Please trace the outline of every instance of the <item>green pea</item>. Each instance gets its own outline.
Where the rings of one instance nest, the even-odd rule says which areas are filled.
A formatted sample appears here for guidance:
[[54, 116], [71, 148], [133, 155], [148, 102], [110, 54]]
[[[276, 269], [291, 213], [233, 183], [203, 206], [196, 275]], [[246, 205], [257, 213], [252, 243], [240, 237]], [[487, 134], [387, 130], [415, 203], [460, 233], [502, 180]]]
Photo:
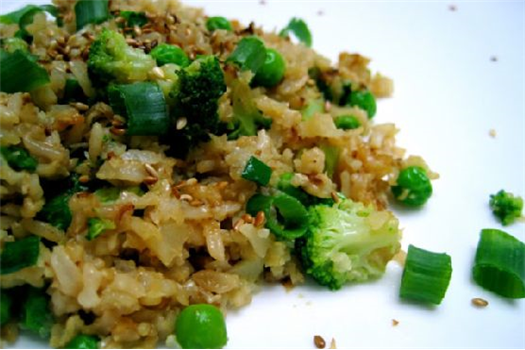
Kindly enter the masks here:
[[178, 315], [175, 326], [175, 331], [177, 340], [180, 346], [185, 349], [206, 349], [208, 348], [219, 349], [225, 346], [227, 342], [227, 333], [225, 321], [223, 315], [219, 309], [212, 305], [204, 304], [196, 304], [187, 307]]
[[371, 92], [364, 90], [366, 91], [352, 91], [348, 100], [347, 99], [347, 104], [352, 106], [356, 106], [365, 111], [366, 111], [369, 119], [373, 118], [375, 116], [377, 108], [375, 98]]
[[98, 345], [99, 339], [98, 337], [89, 335], [79, 334], [68, 343], [66, 344], [66, 348], [71, 349], [98, 349]]
[[233, 29], [231, 23], [227, 19], [223, 17], [218, 16], [216, 17], [209, 17], [206, 23], [206, 26], [209, 31], [214, 31], [218, 29], [224, 29], [222, 30], [232, 31]]
[[400, 172], [397, 181], [397, 185], [392, 187], [392, 193], [397, 200], [405, 205], [412, 207], [419, 207], [426, 203], [432, 194], [432, 185], [424, 169], [417, 166], [412, 166], [404, 169]]
[[337, 128], [340, 129], [347, 130], [360, 128], [361, 124], [358, 118], [352, 115], [344, 115], [336, 117], [334, 121]]
[[0, 295], [0, 326], [2, 326], [8, 322], [9, 322], [12, 316], [12, 298], [9, 294], [2, 290], [2, 291]]
[[273, 49], [267, 49], [265, 61], [263, 65], [257, 72], [254, 78], [254, 84], [260, 86], [268, 87], [272, 87], [276, 85], [283, 79], [286, 68], [285, 62], [281, 54], [277, 51]]
[[162, 66], [166, 64], [172, 63], [177, 65], [181, 67], [185, 67], [189, 65], [190, 61], [187, 55], [184, 50], [177, 46], [168, 44], [160, 44], [153, 49], [150, 54], [157, 62], [158, 66]]

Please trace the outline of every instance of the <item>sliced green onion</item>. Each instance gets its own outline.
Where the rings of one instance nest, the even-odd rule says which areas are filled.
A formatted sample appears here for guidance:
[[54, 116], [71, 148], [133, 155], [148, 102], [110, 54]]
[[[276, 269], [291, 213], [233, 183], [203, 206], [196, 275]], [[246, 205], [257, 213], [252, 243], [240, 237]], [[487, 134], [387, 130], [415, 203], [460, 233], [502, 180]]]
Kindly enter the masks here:
[[30, 36], [26, 29], [27, 26], [33, 23], [33, 19], [36, 14], [40, 12], [47, 12], [53, 16], [58, 19], [59, 12], [57, 7], [50, 5], [45, 5], [39, 6], [29, 5], [27, 6], [34, 6], [23, 13], [18, 22], [20, 33], [18, 34], [22, 37], [26, 37]]
[[78, 0], [75, 5], [76, 23], [77, 31], [83, 28], [85, 25], [93, 23], [94, 24], [98, 24], [103, 22], [110, 18], [110, 14], [109, 9], [108, 0]]
[[321, 99], [318, 99], [310, 100], [308, 104], [301, 110], [302, 118], [303, 122], [309, 120], [315, 115], [319, 113], [323, 113], [324, 111], [324, 100], [320, 98]]
[[290, 33], [294, 34], [297, 39], [308, 47], [312, 47], [312, 36], [310, 31], [306, 23], [302, 19], [296, 18], [292, 18], [289, 23], [279, 34], [282, 37], [286, 37]]
[[0, 16], [0, 23], [5, 24], [19, 24], [23, 17], [29, 13], [33, 12], [33, 17], [36, 12], [45, 11], [49, 13], [54, 17], [58, 17], [58, 10], [55, 6], [51, 5], [43, 5], [39, 6], [33, 5], [27, 5], [22, 8], [16, 11], [9, 13]]
[[136, 136], [156, 136], [166, 134], [169, 130], [170, 124], [170, 120], [163, 92], [156, 83], [146, 82], [124, 85], [111, 85], [108, 90], [109, 100], [110, 104], [114, 111], [127, 119], [127, 135]]
[[272, 174], [272, 169], [263, 162], [257, 158], [252, 155], [246, 164], [241, 176], [245, 179], [254, 182], [262, 186], [266, 186], [269, 182]]
[[321, 146], [321, 148], [325, 155], [325, 165], [324, 169], [329, 177], [332, 177], [334, 173], [337, 169], [337, 167], [339, 160], [340, 151], [339, 147], [327, 145], [323, 145], [325, 146]]
[[46, 294], [44, 289], [38, 289], [30, 286], [26, 299], [22, 305], [22, 315], [21, 324], [22, 328], [29, 330], [43, 338], [48, 338], [51, 333], [51, 328], [53, 324], [53, 319], [51, 311], [49, 307], [49, 296]]
[[281, 191], [299, 200], [302, 204], [307, 205], [309, 202], [309, 195], [305, 192], [301, 188], [293, 186], [291, 182], [294, 176], [294, 173], [285, 173], [280, 176], [277, 188]]
[[22, 92], [29, 92], [34, 89], [50, 82], [50, 81], [47, 71], [32, 60], [29, 54], [25, 53], [20, 50], [16, 50], [14, 53], [9, 53], [4, 50], [0, 50], [0, 91], [9, 93]]
[[240, 40], [237, 46], [230, 56], [228, 57], [227, 62], [232, 62], [238, 65], [243, 71], [250, 70], [255, 73], [264, 65], [266, 58], [266, 49], [263, 42], [258, 38], [253, 36], [251, 37], [246, 37]]
[[79, 334], [68, 343], [66, 344], [66, 348], [69, 349], [98, 349], [99, 347], [98, 342], [99, 344], [100, 339], [96, 336], [90, 335]]
[[306, 233], [308, 221], [308, 212], [298, 199], [284, 193], [280, 193], [274, 196], [266, 196], [261, 194], [257, 194], [251, 197], [246, 206], [246, 212], [255, 217], [261, 211], [265, 214], [266, 222], [265, 226], [279, 239], [288, 240], [292, 240], [301, 237]]
[[134, 27], [136, 26], [141, 27], [148, 23], [148, 20], [145, 13], [144, 12], [126, 11], [121, 11], [120, 13], [120, 17], [123, 17], [126, 21], [127, 26], [130, 27]]
[[6, 242], [0, 257], [0, 273], [1, 275], [13, 273], [22, 269], [35, 265], [38, 259], [40, 250], [40, 238], [36, 236], [31, 236], [12, 242]]
[[7, 161], [10, 167], [16, 170], [26, 170], [31, 172], [35, 171], [38, 165], [38, 161], [34, 158], [23, 148], [15, 146], [10, 146], [6, 147], [0, 146], [0, 153], [3, 158]]
[[477, 284], [488, 290], [507, 298], [525, 298], [525, 244], [507, 233], [496, 229], [483, 229], [478, 243], [473, 272], [473, 277]]
[[409, 245], [406, 261], [401, 283], [400, 294], [401, 298], [417, 301], [425, 303], [439, 305], [445, 296], [451, 277], [452, 271], [451, 260], [450, 256], [445, 253], [435, 253]]
[[96, 190], [94, 193], [99, 199], [102, 203], [106, 203], [115, 201], [119, 199], [120, 195], [120, 189], [117, 187], [104, 187], [106, 188], [101, 188]]
[[354, 116], [350, 115], [343, 115], [335, 118], [334, 122], [336, 127], [339, 129], [348, 130], [360, 128], [361, 124], [358, 118]]
[[91, 241], [107, 230], [111, 230], [116, 228], [116, 226], [114, 222], [110, 220], [106, 219], [98, 218], [89, 218], [87, 224], [88, 222], [88, 232], [86, 238]]
[[10, 294], [5, 290], [0, 290], [0, 326], [4, 325], [10, 321], [12, 317], [12, 308], [13, 300]]
[[63, 101], [66, 103], [73, 101], [80, 101], [85, 99], [85, 95], [83, 90], [81, 86], [77, 80], [75, 79], [66, 79], [66, 83], [64, 88], [64, 92]]

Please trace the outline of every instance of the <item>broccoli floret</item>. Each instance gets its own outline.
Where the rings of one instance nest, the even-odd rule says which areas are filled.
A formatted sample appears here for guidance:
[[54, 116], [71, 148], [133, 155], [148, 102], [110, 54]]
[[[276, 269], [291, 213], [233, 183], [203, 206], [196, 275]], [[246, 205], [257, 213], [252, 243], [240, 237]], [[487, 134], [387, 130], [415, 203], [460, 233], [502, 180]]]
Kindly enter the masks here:
[[494, 214], [501, 222], [505, 226], [513, 223], [517, 219], [522, 216], [521, 215], [523, 207], [523, 199], [518, 196], [514, 196], [512, 193], [501, 190], [498, 193], [490, 195], [490, 200], [489, 204]]
[[122, 83], [127, 83], [146, 80], [148, 76], [148, 72], [155, 67], [155, 60], [141, 50], [130, 47], [126, 42], [125, 37], [115, 31], [104, 29], [92, 44], [89, 51], [88, 68], [89, 74], [92, 81], [95, 85], [102, 85], [114, 81]]
[[398, 221], [390, 211], [379, 211], [348, 199], [343, 199], [332, 206], [324, 205], [316, 205], [309, 208], [310, 219], [308, 231], [304, 237], [296, 241], [296, 248], [307, 274], [313, 277], [316, 282], [333, 290], [340, 289], [346, 282], [361, 281], [381, 276], [384, 272], [387, 263], [400, 250], [400, 243], [401, 233], [398, 227]]
[[182, 129], [171, 134], [168, 141], [172, 146], [170, 151], [177, 156], [184, 156], [188, 150], [196, 145], [200, 142], [209, 140], [209, 133], [216, 133], [219, 128], [219, 119], [217, 111], [219, 98], [223, 95], [226, 90], [226, 85], [224, 79], [224, 74], [217, 58], [211, 55], [198, 57], [190, 66], [176, 71], [179, 80], [174, 84], [170, 94], [171, 99], [175, 102], [172, 109], [175, 118], [185, 117], [187, 121], [187, 125]]
[[178, 113], [186, 117], [189, 124], [198, 124], [201, 128], [209, 130], [213, 132], [217, 129], [219, 121], [217, 112], [218, 104], [218, 100], [226, 90], [226, 85], [224, 81], [224, 74], [217, 58], [211, 55], [200, 57], [187, 67], [178, 71], [179, 83], [173, 87], [172, 94], [177, 100]]
[[233, 109], [233, 123], [225, 128], [228, 134], [228, 140], [236, 139], [241, 136], [253, 136], [257, 134], [257, 130], [261, 128], [267, 129], [271, 127], [272, 119], [264, 117], [262, 113], [257, 108], [251, 95], [251, 89], [247, 82], [237, 79], [232, 83], [231, 90]]

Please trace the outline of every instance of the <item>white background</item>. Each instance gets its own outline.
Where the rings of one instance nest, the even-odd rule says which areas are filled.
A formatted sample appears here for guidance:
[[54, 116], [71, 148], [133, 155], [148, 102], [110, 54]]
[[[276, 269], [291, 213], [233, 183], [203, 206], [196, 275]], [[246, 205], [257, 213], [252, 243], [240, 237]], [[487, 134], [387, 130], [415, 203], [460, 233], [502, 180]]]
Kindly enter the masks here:
[[[376, 122], [395, 122], [400, 130], [398, 141], [411, 154], [422, 155], [441, 177], [434, 185], [434, 195], [423, 210], [411, 211], [395, 208], [404, 229], [403, 247], [410, 243], [426, 249], [451, 254], [454, 269], [448, 293], [441, 306], [433, 308], [402, 302], [397, 297], [402, 270], [392, 262], [384, 278], [370, 283], [348, 286], [338, 292], [331, 292], [310, 284], [286, 292], [280, 285], [264, 287], [254, 298], [252, 305], [228, 314], [229, 348], [313, 348], [312, 336], [321, 334], [329, 344], [333, 336], [339, 348], [410, 348], [417, 347], [492, 348], [525, 348], [525, 300], [506, 300], [482, 289], [473, 283], [470, 272], [480, 229], [485, 228], [501, 228], [488, 209], [489, 195], [503, 188], [525, 197], [525, 5], [523, 1], [508, 2], [377, 2], [303, 2], [268, 1], [263, 5], [258, 2], [192, 1], [185, 2], [206, 8], [208, 14], [236, 18], [247, 24], [252, 20], [269, 30], [280, 29], [294, 16], [305, 18], [313, 34], [315, 50], [335, 60], [340, 51], [358, 52], [373, 59], [372, 68], [395, 79], [395, 93], [393, 98], [379, 102]], [[525, 241], [525, 224], [519, 223], [504, 229], [521, 240]], [[2, 1], [1, 13], [21, 7], [25, 1]], [[473, 297], [482, 297], [491, 303], [484, 309], [473, 308], [470, 301]], [[33, 343], [25, 338], [15, 346], [43, 346], [43, 342]], [[488, 136], [491, 128], [497, 131], [496, 139]], [[400, 321], [397, 327], [392, 326], [391, 319]]]

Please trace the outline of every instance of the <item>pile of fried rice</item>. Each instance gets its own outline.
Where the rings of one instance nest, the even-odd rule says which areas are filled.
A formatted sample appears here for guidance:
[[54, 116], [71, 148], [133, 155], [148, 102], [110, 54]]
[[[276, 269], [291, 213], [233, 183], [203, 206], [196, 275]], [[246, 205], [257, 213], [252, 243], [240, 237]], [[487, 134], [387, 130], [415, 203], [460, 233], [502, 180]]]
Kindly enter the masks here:
[[[300, 265], [285, 242], [277, 240], [260, 219], [245, 213], [246, 202], [257, 190], [256, 184], [240, 177], [250, 156], [255, 156], [273, 169], [270, 185], [275, 184], [283, 173], [294, 173], [292, 183], [313, 196], [329, 199], [337, 191], [351, 199], [383, 209], [387, 207], [390, 188], [402, 168], [414, 164], [429, 169], [420, 157], [405, 157], [405, 151], [395, 145], [396, 127], [392, 124], [374, 124], [360, 108], [325, 104], [323, 111], [304, 122], [300, 112], [307, 101], [320, 97], [321, 93], [308, 73], [314, 67], [336, 82], [348, 80], [382, 98], [393, 94], [393, 82], [387, 77], [370, 73], [368, 59], [358, 54], [341, 53], [335, 65], [312, 49], [270, 32], [264, 32], [253, 24], [246, 26], [233, 19], [233, 31], [218, 30], [210, 33], [204, 24], [208, 17], [199, 9], [184, 6], [173, 0], [111, 1], [112, 19], [99, 25], [89, 25], [77, 32], [72, 1], [55, 0], [65, 22], [60, 28], [40, 11], [26, 30], [34, 37], [30, 49], [50, 75], [50, 83], [30, 93], [0, 93], [0, 142], [2, 146], [21, 145], [39, 162], [35, 172], [16, 171], [3, 162], [0, 171], [1, 220], [0, 244], [36, 234], [48, 243], [41, 243], [38, 264], [0, 277], [2, 289], [23, 285], [46, 286], [55, 320], [50, 339], [51, 347], [62, 347], [79, 333], [100, 335], [103, 347], [155, 347], [172, 333], [175, 317], [184, 306], [196, 303], [214, 304], [224, 311], [248, 305], [262, 280], [297, 285], [305, 281]], [[119, 119], [105, 102], [58, 104], [68, 76], [77, 79], [86, 95], [92, 97], [94, 88], [89, 78], [86, 63], [91, 43], [104, 27], [122, 32], [118, 14], [121, 10], [144, 11], [150, 21], [129, 39], [130, 45], [147, 50], [152, 42], [178, 45], [192, 58], [204, 54], [215, 54], [223, 64], [240, 39], [248, 35], [258, 35], [267, 47], [277, 49], [287, 62], [284, 80], [274, 88], [252, 88], [247, 96], [272, 123], [270, 128], [258, 130], [257, 135], [228, 140], [226, 135], [210, 135], [212, 140], [197, 145], [183, 160], [167, 156], [169, 146], [161, 143], [157, 137], [125, 136], [115, 126]], [[78, 192], [69, 202], [73, 222], [65, 231], [36, 218], [45, 203], [46, 184], [59, 184], [73, 174], [78, 174], [80, 183], [100, 179], [114, 186], [142, 186], [147, 189], [144, 195], [124, 191], [116, 201], [106, 204], [91, 192]], [[87, 219], [96, 215], [114, 222], [115, 228], [91, 241], [86, 240]], [[340, 156], [332, 176], [326, 172], [322, 146], [338, 147]], [[218, 113], [221, 121], [229, 121], [233, 114], [230, 85], [219, 101]], [[334, 124], [334, 117], [350, 114], [357, 117], [362, 125], [355, 130], [340, 130]], [[19, 25], [0, 25], [1, 38], [13, 37]], [[15, 340], [18, 330], [14, 324], [2, 329], [2, 338]], [[160, 81], [168, 78], [157, 69], [149, 73], [148, 81]], [[225, 75], [238, 73], [225, 69]]]

